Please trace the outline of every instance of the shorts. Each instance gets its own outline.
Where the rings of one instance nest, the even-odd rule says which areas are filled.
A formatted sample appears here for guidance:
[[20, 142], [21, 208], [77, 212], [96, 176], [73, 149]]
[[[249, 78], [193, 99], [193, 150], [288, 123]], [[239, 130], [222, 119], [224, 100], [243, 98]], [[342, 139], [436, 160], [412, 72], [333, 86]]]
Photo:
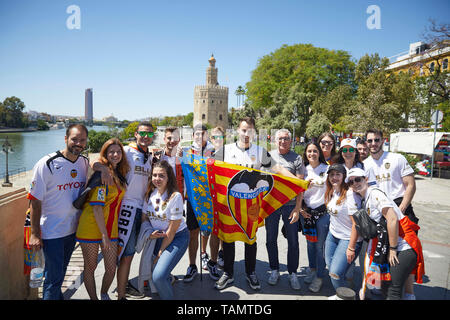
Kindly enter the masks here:
[[199, 225], [194, 213], [193, 209], [189, 201], [188, 200], [184, 200], [187, 201], [186, 212], [186, 222], [188, 230], [191, 231], [199, 228]]
[[137, 240], [140, 230], [142, 213], [142, 209], [136, 209], [136, 213], [131, 232], [126, 246], [123, 253], [122, 257], [128, 256], [132, 256], [134, 255], [136, 251], [135, 247], [136, 247]]

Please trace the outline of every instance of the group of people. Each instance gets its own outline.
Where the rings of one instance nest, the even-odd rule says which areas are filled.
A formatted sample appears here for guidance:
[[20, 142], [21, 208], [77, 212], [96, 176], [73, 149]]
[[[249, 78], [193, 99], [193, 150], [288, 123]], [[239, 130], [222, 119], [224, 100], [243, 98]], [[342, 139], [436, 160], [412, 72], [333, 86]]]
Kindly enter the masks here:
[[[327, 268], [334, 288], [349, 286], [348, 280], [353, 278], [355, 260], [362, 251], [366, 259], [361, 265], [381, 264], [378, 249], [380, 243], [384, 244], [389, 277], [384, 276], [381, 291], [390, 299], [414, 299], [413, 280], [420, 282], [424, 271], [420, 242], [417, 237], [418, 222], [411, 205], [415, 189], [413, 170], [402, 155], [382, 151], [383, 133], [377, 130], [369, 130], [362, 140], [343, 139], [337, 151], [335, 137], [330, 133], [323, 133], [317, 140], [306, 144], [304, 154], [300, 155], [291, 150], [292, 136], [288, 129], [277, 130], [275, 137], [276, 148], [269, 153], [264, 147], [252, 143], [256, 134], [255, 119], [246, 116], [239, 122], [237, 141], [224, 144], [225, 133], [222, 127], [213, 128], [209, 138], [206, 126], [199, 124], [194, 127], [192, 145], [181, 149], [178, 129], [170, 126], [164, 130], [164, 150], [150, 152], [155, 128], [148, 122], [139, 122], [135, 134], [136, 141], [124, 147], [118, 139], [109, 139], [102, 147], [98, 160], [91, 164], [81, 153], [87, 146], [87, 128], [79, 123], [67, 127], [65, 139], [66, 149], [44, 156], [35, 166], [30, 191], [31, 230], [30, 247], [43, 250], [46, 261], [43, 299], [62, 299], [61, 287], [76, 240], [80, 243], [84, 259], [84, 282], [90, 299], [98, 299], [94, 275], [98, 259], [99, 247], [103, 255], [105, 267], [100, 293], [101, 300], [110, 300], [108, 291], [117, 272], [117, 299], [126, 299], [127, 295], [143, 295], [142, 291], [133, 287], [129, 280], [130, 267], [140, 241], [152, 241], [150, 260], [143, 263], [150, 264], [152, 290], [156, 290], [162, 299], [173, 299], [174, 295], [172, 284], [175, 278], [171, 273], [187, 250], [189, 265], [183, 282], [192, 282], [198, 273], [196, 259], [200, 245], [201, 268], [208, 270], [217, 290], [221, 290], [234, 283], [235, 243], [222, 241], [215, 235], [201, 232], [192, 207], [186, 195], [181, 160], [183, 153], [191, 153], [254, 169], [309, 181], [309, 187], [265, 219], [267, 249], [270, 270], [267, 282], [276, 286], [280, 276], [278, 249], [279, 220], [283, 220], [282, 232], [288, 243], [287, 264], [290, 285], [295, 290], [302, 289], [297, 276], [299, 264], [299, 231], [306, 237], [309, 266], [305, 280], [309, 290], [316, 293], [320, 291]], [[379, 229], [379, 236], [366, 242], [358, 235], [353, 214], [364, 207]], [[257, 242], [250, 244], [244, 243], [246, 280], [253, 290], [262, 288], [256, 273]], [[364, 282], [359, 295], [362, 300], [375, 275], [364, 268]], [[81, 211], [71, 205], [82, 193], [87, 194]], [[88, 179], [89, 168], [95, 173]], [[141, 260], [150, 256], [142, 254]]]

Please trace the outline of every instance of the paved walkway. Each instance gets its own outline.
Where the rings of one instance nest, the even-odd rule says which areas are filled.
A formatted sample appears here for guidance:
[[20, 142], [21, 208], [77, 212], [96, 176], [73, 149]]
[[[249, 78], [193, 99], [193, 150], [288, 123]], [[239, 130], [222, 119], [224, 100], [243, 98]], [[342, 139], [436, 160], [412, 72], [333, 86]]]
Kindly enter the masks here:
[[[258, 241], [258, 247], [256, 271], [262, 287], [259, 291], [252, 290], [246, 282], [244, 274], [244, 251], [242, 242], [236, 245], [235, 281], [233, 285], [221, 291], [214, 289], [214, 281], [210, 279], [207, 271], [203, 271], [202, 279], [198, 276], [192, 283], [186, 284], [179, 280], [174, 285], [176, 299], [191, 300], [285, 300], [318, 300], [325, 299], [334, 294], [328, 275], [324, 280], [323, 290], [316, 294], [311, 293], [303, 282], [305, 268], [308, 264], [305, 238], [300, 233], [300, 266], [298, 274], [302, 287], [300, 291], [295, 291], [290, 288], [287, 276], [287, 243], [280, 232], [278, 244], [281, 268], [281, 277], [278, 285], [272, 286], [267, 283], [269, 267], [267, 253], [265, 246], [265, 228], [260, 228], [257, 233]], [[424, 249], [426, 274], [423, 285], [415, 285], [416, 298], [421, 300], [438, 299], [450, 299], [449, 289], [450, 269], [450, 197], [450, 180], [446, 179], [416, 177], [417, 190], [414, 199], [413, 204], [421, 229], [419, 233]], [[71, 260], [64, 285], [65, 299], [76, 299], [84, 300], [89, 299], [82, 281], [83, 261], [80, 249], [78, 245]], [[13, 188], [5, 188], [0, 186], [0, 196], [4, 194], [23, 187], [28, 188], [31, 177], [31, 171], [20, 176], [12, 178]], [[187, 252], [172, 273], [182, 279], [188, 266]], [[140, 255], [136, 255], [133, 261], [130, 276], [132, 283], [137, 284]], [[99, 293], [104, 269], [101, 254], [96, 272], [96, 282]], [[360, 286], [361, 280], [359, 265], [357, 260], [354, 281], [356, 291]], [[115, 299], [116, 282], [114, 281], [109, 292], [112, 299]], [[158, 295], [148, 293], [144, 300], [159, 299]]]

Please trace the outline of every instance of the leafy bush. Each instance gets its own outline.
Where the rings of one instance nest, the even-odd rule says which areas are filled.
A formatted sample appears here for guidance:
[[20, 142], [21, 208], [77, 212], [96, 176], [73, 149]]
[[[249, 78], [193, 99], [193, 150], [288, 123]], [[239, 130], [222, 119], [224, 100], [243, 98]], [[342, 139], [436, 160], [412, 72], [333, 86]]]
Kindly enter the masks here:
[[112, 136], [109, 132], [101, 131], [97, 132], [94, 130], [89, 130], [88, 137], [88, 151], [91, 153], [96, 153], [100, 152], [101, 148], [105, 142], [111, 138], [112, 138]]
[[417, 167], [416, 168], [416, 163], [419, 162], [419, 161], [415, 155], [410, 154], [403, 152], [397, 152], [403, 155], [406, 159], [411, 167], [413, 168], [414, 172], [414, 174], [418, 174], [419, 171]]

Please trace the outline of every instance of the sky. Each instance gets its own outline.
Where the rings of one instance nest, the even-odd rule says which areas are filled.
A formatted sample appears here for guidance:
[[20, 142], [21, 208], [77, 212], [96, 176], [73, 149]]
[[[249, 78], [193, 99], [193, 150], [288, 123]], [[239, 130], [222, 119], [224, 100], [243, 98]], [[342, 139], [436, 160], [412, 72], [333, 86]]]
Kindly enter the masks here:
[[[211, 53], [215, 56], [219, 84], [229, 87], [229, 108], [237, 106], [236, 88], [247, 83], [260, 58], [275, 51], [284, 44], [310, 43], [317, 47], [348, 51], [355, 61], [366, 54], [378, 53], [382, 56], [390, 57], [408, 50], [410, 43], [419, 41], [431, 18], [441, 23], [449, 23], [450, 0], [398, 0], [394, 1], [338, 0], [333, 1], [273, 0], [208, 1], [186, 0], [124, 0], [0, 0], [0, 101], [11, 96], [19, 97], [26, 104], [26, 109], [56, 115], [84, 116], [84, 93], [86, 88], [93, 88], [94, 119], [113, 115], [120, 120], [134, 120], [150, 117], [184, 115], [193, 111], [194, 86], [206, 83], [206, 70]], [[379, 7], [379, 13], [367, 9], [373, 5]], [[71, 9], [74, 4], [79, 10], [79, 15]]]

